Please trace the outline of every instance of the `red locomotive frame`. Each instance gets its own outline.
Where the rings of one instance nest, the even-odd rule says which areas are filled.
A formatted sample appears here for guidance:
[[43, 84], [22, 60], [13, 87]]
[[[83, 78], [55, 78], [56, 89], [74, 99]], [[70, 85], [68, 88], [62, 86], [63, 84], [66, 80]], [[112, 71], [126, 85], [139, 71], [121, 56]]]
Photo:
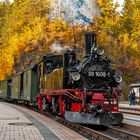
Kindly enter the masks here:
[[[48, 101], [51, 102], [53, 97], [58, 99], [59, 109], [59, 115], [63, 117], [67, 117], [65, 115], [66, 110], [67, 112], [67, 107], [63, 98], [61, 97], [67, 97], [68, 100], [72, 100], [74, 102], [71, 102], [71, 106], [69, 109], [69, 111], [74, 112], [72, 113], [77, 112], [82, 113], [80, 112], [89, 113], [89, 106], [86, 100], [87, 97], [91, 97], [90, 103], [92, 104], [90, 105], [99, 105], [99, 108], [96, 108], [95, 110], [95, 114], [93, 112], [92, 114], [93, 116], [99, 111], [100, 114], [103, 109], [104, 114], [106, 112], [117, 113], [119, 109], [118, 104], [116, 101], [118, 94], [122, 91], [113, 89], [112, 90], [108, 89], [108, 91], [112, 91], [111, 95], [106, 92], [103, 93], [99, 92], [90, 92], [86, 91], [86, 89], [82, 91], [78, 90], [68, 89], [64, 89], [62, 90], [57, 90], [40, 92], [40, 94], [36, 97], [39, 109], [42, 110], [43, 110], [43, 98]], [[110, 99], [110, 104], [105, 100]], [[117, 118], [119, 122], [120, 121], [121, 117], [120, 118]], [[96, 121], [92, 123], [98, 124]], [[53, 105], [51, 109], [53, 110]], [[97, 111], [96, 109], [97, 109], [99, 110]], [[69, 121], [71, 121], [70, 119]], [[108, 122], [109, 124], [109, 121]]]

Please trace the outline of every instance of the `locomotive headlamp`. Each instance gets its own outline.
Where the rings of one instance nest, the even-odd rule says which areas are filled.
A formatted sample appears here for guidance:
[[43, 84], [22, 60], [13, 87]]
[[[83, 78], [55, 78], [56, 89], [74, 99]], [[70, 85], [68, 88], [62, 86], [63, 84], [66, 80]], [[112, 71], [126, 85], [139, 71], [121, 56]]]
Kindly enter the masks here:
[[75, 72], [71, 73], [71, 76], [74, 81], [78, 81], [80, 78], [80, 74], [78, 72]]
[[97, 54], [99, 55], [103, 55], [104, 53], [104, 49], [100, 47], [98, 47], [97, 50]]
[[90, 105], [89, 107], [91, 112], [96, 112], [96, 106], [94, 105]]
[[121, 83], [122, 81], [122, 77], [118, 75], [115, 75], [114, 78], [117, 83]]
[[99, 113], [103, 113], [104, 109], [103, 111], [103, 106], [99, 104], [96, 106], [96, 111]]

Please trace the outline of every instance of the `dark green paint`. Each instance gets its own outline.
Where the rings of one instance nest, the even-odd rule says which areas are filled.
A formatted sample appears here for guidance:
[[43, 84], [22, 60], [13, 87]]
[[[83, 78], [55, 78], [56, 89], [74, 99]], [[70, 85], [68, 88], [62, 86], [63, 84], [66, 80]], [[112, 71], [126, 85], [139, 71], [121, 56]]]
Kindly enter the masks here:
[[37, 94], [37, 73], [33, 70], [35, 69], [30, 69], [26, 71], [25, 71], [23, 75], [23, 99], [28, 101], [32, 100], [31, 101], [35, 99], [35, 97]]
[[4, 81], [0, 81], [0, 98], [10, 98], [11, 96], [11, 89], [9, 85], [7, 80], [2, 80]]

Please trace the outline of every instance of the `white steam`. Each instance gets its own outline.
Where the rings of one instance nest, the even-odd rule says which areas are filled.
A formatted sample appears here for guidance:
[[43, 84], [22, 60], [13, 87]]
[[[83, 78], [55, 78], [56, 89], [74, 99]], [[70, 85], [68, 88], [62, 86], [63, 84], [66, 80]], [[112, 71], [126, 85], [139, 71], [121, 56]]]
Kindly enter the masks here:
[[61, 53], [71, 48], [69, 47], [71, 46], [63, 45], [59, 44], [59, 43], [56, 42], [50, 46], [51, 51], [54, 53]]

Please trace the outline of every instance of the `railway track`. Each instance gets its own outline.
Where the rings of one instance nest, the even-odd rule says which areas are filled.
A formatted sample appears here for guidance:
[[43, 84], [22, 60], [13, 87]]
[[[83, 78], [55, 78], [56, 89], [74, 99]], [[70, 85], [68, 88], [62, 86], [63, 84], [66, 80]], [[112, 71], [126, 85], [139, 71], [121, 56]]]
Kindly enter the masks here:
[[124, 107], [118, 107], [120, 108], [119, 111], [126, 114], [136, 115], [140, 116], [140, 108], [136, 108]]
[[135, 132], [135, 133], [140, 135], [140, 126], [136, 125], [134, 125], [127, 123], [123, 123], [122, 122], [121, 127], [123, 127], [123, 129], [124, 129]]
[[104, 133], [109, 133], [111, 135], [116, 136], [117, 139], [122, 140], [140, 140], [140, 135], [135, 133], [134, 134], [134, 130], [133, 133], [130, 129], [130, 128], [127, 130], [122, 127], [118, 128], [110, 126], [109, 126], [107, 130], [108, 131]]
[[33, 111], [35, 111], [44, 115], [62, 124], [63, 125], [67, 126], [67, 127], [72, 129], [73, 130], [74, 130], [85, 137], [90, 140], [140, 140], [140, 127], [132, 126], [134, 125], [124, 123], [119, 126], [103, 126], [99, 127], [83, 125], [72, 123], [69, 122], [63, 118], [62, 118], [58, 116], [52, 115], [52, 114], [41, 111], [38, 110], [33, 108], [21, 105], [20, 106], [20, 107], [24, 107], [25, 109], [29, 109]]
[[[129, 124], [128, 126], [128, 124], [124, 124], [124, 123], [120, 126], [102, 126], [102, 130], [101, 127], [97, 127], [96, 129], [95, 125], [93, 129], [93, 126], [86, 126], [88, 125], [84, 126], [79, 124], [72, 124], [63, 119], [63, 121], [61, 118], [60, 120], [56, 120], [63, 124], [73, 129], [89, 139], [93, 139], [106, 140], [117, 140], [115, 139], [120, 140], [140, 140], [140, 127], [136, 127]], [[138, 129], [137, 130], [137, 131], [134, 130]]]
[[125, 106], [123, 107], [121, 106], [118, 108], [122, 109], [126, 110], [124, 109], [136, 111], [140, 111], [140, 108], [135, 108], [135, 106], [130, 107], [132, 106], [129, 107]]

